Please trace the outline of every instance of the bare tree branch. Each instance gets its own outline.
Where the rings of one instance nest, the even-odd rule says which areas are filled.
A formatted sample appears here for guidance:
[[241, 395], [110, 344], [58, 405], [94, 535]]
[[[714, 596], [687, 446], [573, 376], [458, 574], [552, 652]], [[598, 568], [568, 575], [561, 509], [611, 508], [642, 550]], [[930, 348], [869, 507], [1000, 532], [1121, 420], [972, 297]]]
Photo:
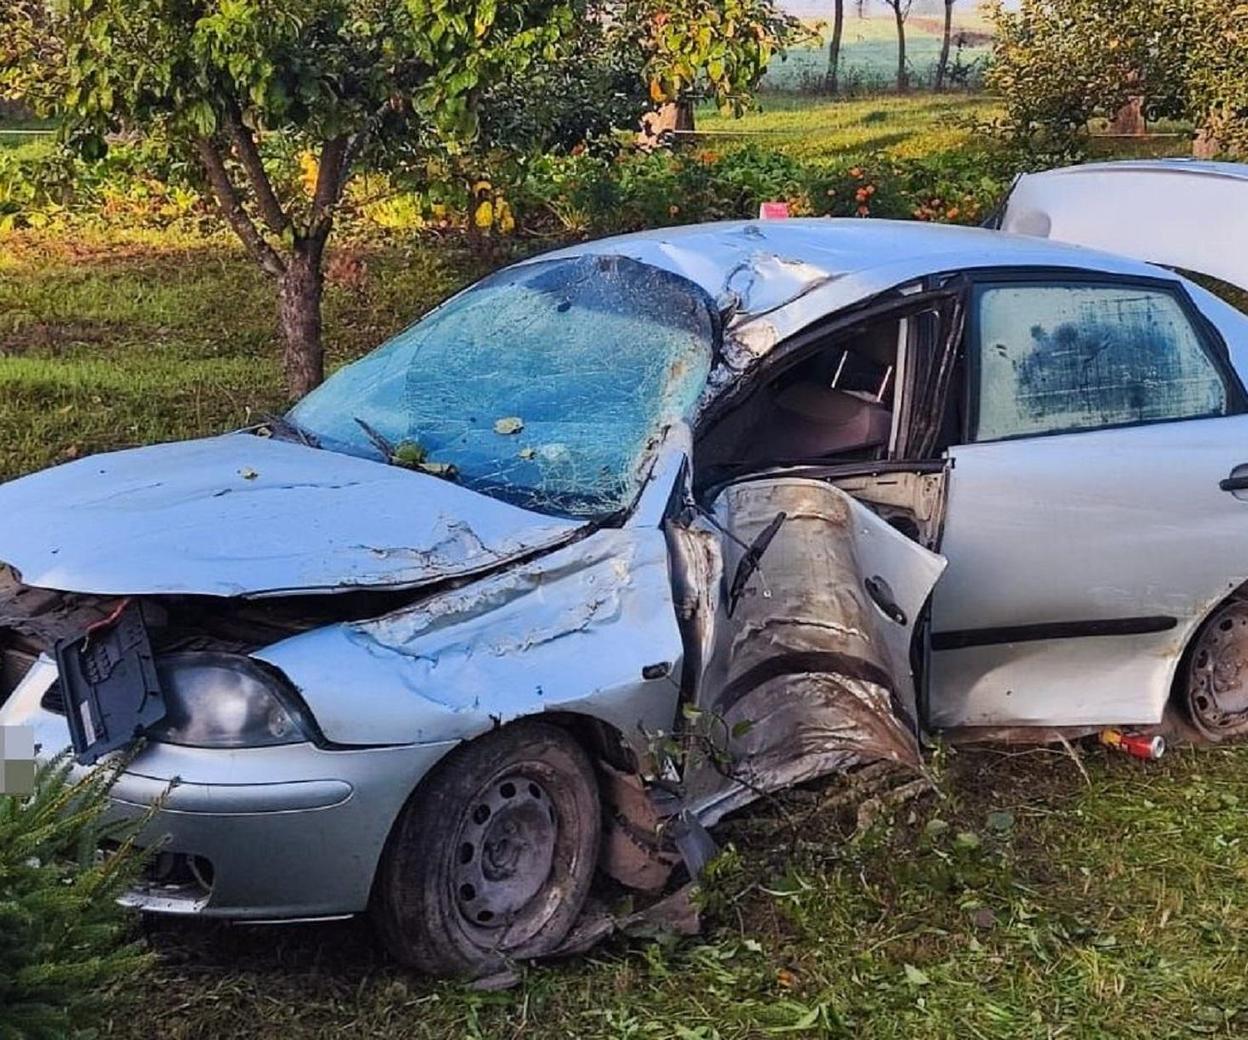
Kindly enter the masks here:
[[286, 266], [281, 257], [264, 239], [246, 212], [226, 169], [223, 158], [212, 140], [204, 135], [196, 139], [195, 147], [222, 215], [234, 230], [247, 249], [265, 271], [275, 276], [280, 276], [285, 272]]
[[339, 135], [325, 142], [321, 155], [309, 222], [308, 238], [322, 242], [328, 236], [332, 223], [334, 211], [345, 185], [345, 162], [348, 152], [349, 139], [347, 135]]
[[255, 139], [249, 127], [245, 125], [237, 108], [231, 105], [226, 117], [227, 123], [237, 156], [243, 167], [255, 197], [258, 211], [273, 234], [281, 236], [289, 224], [289, 220], [276, 196], [262, 162]]

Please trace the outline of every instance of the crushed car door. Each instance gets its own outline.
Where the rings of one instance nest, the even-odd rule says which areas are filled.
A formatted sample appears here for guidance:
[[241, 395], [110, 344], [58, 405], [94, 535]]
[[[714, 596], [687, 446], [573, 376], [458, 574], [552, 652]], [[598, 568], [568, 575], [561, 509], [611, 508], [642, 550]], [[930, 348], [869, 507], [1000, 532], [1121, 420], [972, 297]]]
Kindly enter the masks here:
[[701, 518], [673, 535], [686, 617], [701, 617], [694, 655], [697, 692], [686, 711], [688, 751], [684, 781], [685, 802], [706, 825], [762, 794], [863, 761], [886, 758], [918, 767], [912, 649], [930, 592], [944, 566], [943, 558], [917, 545], [847, 493], [825, 481], [796, 477], [750, 479], [724, 487]]
[[1177, 278], [1128, 278], [1073, 273], [998, 277], [975, 285], [968, 318], [968, 418], [962, 444], [953, 447], [942, 549], [950, 564], [932, 599], [931, 727], [975, 726], [1087, 726], [1155, 723], [1162, 716], [1183, 651], [1197, 626], [1222, 599], [1248, 578], [1248, 499], [1248, 423], [1243, 390], [1228, 363], [1225, 346], [1197, 311]]
[[1092, 164], [1020, 176], [1014, 185], [996, 222], [1000, 229], [1104, 250], [1145, 261], [1209, 275], [1248, 291], [1248, 175], [1248, 165], [1177, 160], [1154, 160]]

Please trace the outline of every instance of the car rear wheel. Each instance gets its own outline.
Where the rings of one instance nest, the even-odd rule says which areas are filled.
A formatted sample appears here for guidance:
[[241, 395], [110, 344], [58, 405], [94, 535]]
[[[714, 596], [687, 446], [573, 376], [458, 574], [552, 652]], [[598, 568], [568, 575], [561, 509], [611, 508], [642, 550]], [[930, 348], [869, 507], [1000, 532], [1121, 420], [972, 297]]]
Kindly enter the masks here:
[[1237, 599], [1229, 601], [1216, 610], [1200, 631], [1189, 657], [1184, 694], [1184, 705], [1191, 723], [1207, 740], [1219, 742], [1248, 736], [1248, 600]]
[[397, 821], [379, 872], [372, 912], [386, 945], [399, 961], [433, 975], [479, 977], [502, 969], [508, 962], [552, 952], [568, 933], [583, 906], [595, 870], [601, 830], [601, 812], [592, 764], [582, 748], [563, 730], [548, 723], [523, 721], [491, 733], [451, 753], [413, 795]]

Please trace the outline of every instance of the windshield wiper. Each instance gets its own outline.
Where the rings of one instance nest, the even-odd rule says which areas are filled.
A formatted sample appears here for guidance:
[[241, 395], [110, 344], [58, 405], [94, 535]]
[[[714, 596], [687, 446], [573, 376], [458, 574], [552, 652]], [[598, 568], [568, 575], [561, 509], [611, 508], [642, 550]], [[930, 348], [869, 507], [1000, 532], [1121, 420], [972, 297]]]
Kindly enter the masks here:
[[395, 455], [395, 445], [382, 435], [370, 424], [358, 416], [353, 416], [353, 420], [362, 430], [373, 445], [382, 455], [385, 461], [389, 463], [393, 462]]
[[443, 463], [430, 461], [424, 448], [416, 441], [405, 440], [395, 444], [360, 417], [354, 415], [353, 420], [362, 430], [387, 464], [422, 472], [445, 479], [454, 480], [458, 478], [458, 468], [452, 463]]
[[286, 417], [267, 413], [260, 413], [262, 422], [259, 428], [267, 428], [272, 436], [287, 440], [293, 440], [313, 448], [320, 448], [319, 439], [312, 433]]

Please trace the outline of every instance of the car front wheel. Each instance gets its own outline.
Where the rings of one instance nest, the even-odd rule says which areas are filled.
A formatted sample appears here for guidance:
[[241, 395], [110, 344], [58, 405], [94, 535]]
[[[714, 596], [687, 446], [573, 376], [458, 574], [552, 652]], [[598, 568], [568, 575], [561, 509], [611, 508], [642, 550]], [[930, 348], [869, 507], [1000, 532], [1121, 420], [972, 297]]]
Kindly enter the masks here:
[[601, 813], [592, 763], [580, 745], [563, 729], [543, 722], [523, 721], [490, 733], [452, 752], [418, 788], [397, 821], [379, 871], [371, 910], [387, 947], [399, 961], [432, 975], [477, 977], [499, 971], [510, 961], [543, 955], [556, 949], [579, 915], [594, 875], [601, 830]]

